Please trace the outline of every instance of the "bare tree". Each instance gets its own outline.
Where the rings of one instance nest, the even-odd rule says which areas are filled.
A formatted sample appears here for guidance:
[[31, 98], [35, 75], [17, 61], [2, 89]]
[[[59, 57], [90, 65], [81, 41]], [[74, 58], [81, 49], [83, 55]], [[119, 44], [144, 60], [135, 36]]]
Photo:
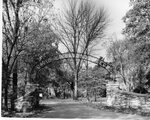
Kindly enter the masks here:
[[85, 1], [82, 0], [81, 2], [73, 0], [68, 1], [68, 5], [65, 10], [63, 15], [65, 15], [58, 21], [58, 25], [59, 25], [57, 29], [58, 31], [57, 33], [60, 38], [60, 41], [66, 49], [69, 55], [70, 58], [71, 56], [71, 63], [69, 60], [68, 62], [74, 74], [74, 99], [77, 99], [78, 79], [79, 73], [84, 61], [83, 58], [85, 58], [87, 56], [86, 54], [88, 50], [88, 49], [92, 49], [95, 45], [95, 43], [98, 43], [104, 36], [104, 31], [106, 27], [108, 22], [106, 12], [103, 7], [99, 8], [99, 10], [95, 9], [95, 7], [93, 4], [93, 3]]

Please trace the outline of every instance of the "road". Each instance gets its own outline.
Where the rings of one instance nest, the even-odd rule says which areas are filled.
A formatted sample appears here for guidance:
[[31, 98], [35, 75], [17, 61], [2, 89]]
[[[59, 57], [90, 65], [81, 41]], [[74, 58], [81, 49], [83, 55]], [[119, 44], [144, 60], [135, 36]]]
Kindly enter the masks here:
[[104, 111], [95, 109], [82, 104], [78, 102], [69, 101], [51, 100], [45, 100], [41, 101], [41, 104], [44, 104], [49, 107], [52, 108], [44, 112], [35, 115], [32, 117], [41, 118], [80, 118], [93, 118], [105, 120], [150, 120], [150, 118], [143, 117], [136, 115], [124, 114], [112, 112]]

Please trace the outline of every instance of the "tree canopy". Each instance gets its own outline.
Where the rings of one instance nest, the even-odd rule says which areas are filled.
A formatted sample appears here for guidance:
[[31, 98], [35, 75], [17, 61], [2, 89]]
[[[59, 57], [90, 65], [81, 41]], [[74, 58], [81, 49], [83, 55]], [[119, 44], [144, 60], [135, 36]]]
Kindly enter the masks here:
[[113, 61], [113, 62], [117, 71], [116, 72], [117, 76], [119, 73], [123, 78], [125, 85], [129, 87], [128, 84], [130, 84], [130, 89], [127, 90], [133, 90], [135, 87], [140, 86], [145, 87], [145, 85], [148, 85], [148, 77], [145, 77], [149, 75], [150, 59], [150, 49], [149, 51], [150, 43], [150, 17], [150, 1], [148, 0], [141, 0], [143, 1], [135, 0], [131, 0], [130, 2], [131, 8], [126, 14], [123, 18], [123, 20], [126, 26], [123, 30], [123, 34], [125, 37], [125, 39], [120, 41], [120, 40], [115, 41], [111, 46], [108, 51], [109, 57], [111, 54]]

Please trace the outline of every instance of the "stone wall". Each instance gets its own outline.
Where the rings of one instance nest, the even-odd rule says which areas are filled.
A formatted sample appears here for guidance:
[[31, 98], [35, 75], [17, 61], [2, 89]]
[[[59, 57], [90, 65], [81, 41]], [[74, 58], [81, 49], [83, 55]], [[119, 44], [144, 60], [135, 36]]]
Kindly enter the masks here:
[[131, 107], [133, 108], [137, 108], [141, 109], [145, 111], [146, 110], [150, 111], [150, 95], [146, 94], [139, 94], [131, 92], [126, 92], [119, 90], [119, 85], [118, 83], [110, 82], [107, 85], [107, 105], [110, 106], [120, 107], [127, 108]]
[[17, 111], [24, 111], [25, 113], [26, 109], [27, 109], [32, 107], [29, 101], [25, 100], [24, 97], [21, 97], [15, 101], [15, 104]]

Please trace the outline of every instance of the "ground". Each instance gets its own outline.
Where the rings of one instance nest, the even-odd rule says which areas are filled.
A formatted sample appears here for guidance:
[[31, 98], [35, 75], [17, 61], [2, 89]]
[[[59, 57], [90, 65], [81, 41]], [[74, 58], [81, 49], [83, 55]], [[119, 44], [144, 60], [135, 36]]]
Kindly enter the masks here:
[[52, 99], [50, 100], [43, 100], [42, 99], [41, 104], [43, 104], [50, 108], [43, 112], [38, 114], [33, 115], [32, 117], [41, 118], [80, 118], [93, 118], [105, 120], [150, 120], [150, 118], [146, 117], [144, 117], [136, 115], [124, 114], [112, 112], [105, 111], [99, 110], [89, 107], [85, 105], [80, 102], [76, 102], [71, 100], [64, 100]]

